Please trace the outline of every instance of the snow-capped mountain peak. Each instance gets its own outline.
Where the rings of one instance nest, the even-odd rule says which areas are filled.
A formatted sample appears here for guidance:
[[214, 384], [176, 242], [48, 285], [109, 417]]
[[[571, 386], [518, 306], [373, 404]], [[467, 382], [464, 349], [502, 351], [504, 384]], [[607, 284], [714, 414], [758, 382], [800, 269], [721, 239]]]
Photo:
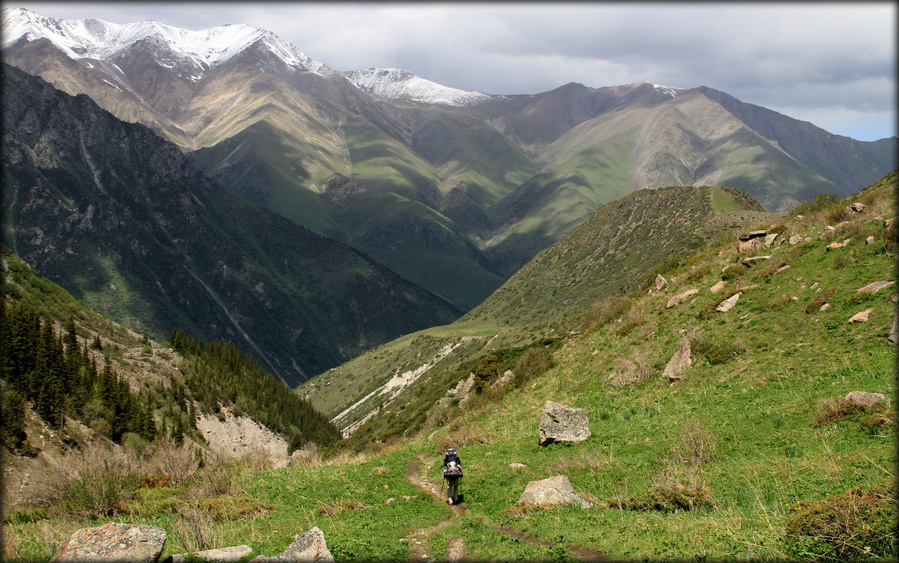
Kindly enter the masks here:
[[320, 74], [334, 73], [327, 66], [311, 59], [292, 45], [279, 39], [270, 32], [244, 24], [219, 26], [201, 31], [192, 31], [171, 26], [155, 21], [126, 24], [116, 24], [96, 19], [60, 20], [45, 17], [21, 8], [3, 10], [3, 49], [24, 37], [29, 40], [47, 39], [73, 59], [89, 59], [107, 60], [143, 39], [167, 47], [170, 52], [202, 69], [215, 67], [260, 41], [274, 54], [290, 66], [299, 67]]
[[341, 74], [362, 90], [379, 96], [425, 103], [461, 106], [469, 105], [485, 101], [494, 98], [494, 96], [478, 92], [471, 92], [444, 86], [422, 78], [406, 70], [393, 68], [370, 68], [366, 70], [340, 72]]

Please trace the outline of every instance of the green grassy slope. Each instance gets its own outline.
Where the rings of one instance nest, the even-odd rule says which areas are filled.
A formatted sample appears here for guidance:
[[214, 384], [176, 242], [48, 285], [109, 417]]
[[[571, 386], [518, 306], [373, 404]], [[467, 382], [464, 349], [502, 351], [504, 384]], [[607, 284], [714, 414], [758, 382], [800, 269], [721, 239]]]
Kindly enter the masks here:
[[[895, 313], [895, 284], [876, 292], [857, 291], [873, 281], [895, 280], [896, 228], [886, 229], [884, 220], [895, 217], [896, 174], [854, 197], [816, 210], [806, 205], [802, 219], [787, 218], [773, 227], [779, 238], [803, 237], [796, 245], [785, 242], [762, 250], [770, 259], [750, 268], [740, 268], [735, 238], [703, 246], [690, 258], [661, 271], [671, 285], [662, 291], [636, 291], [594, 304], [548, 349], [554, 363], [504, 391], [493, 391], [408, 438], [369, 443], [370, 454], [275, 470], [233, 468], [241, 491], [197, 502], [190, 486], [143, 489], [114, 516], [91, 520], [60, 516], [47, 520], [34, 513], [5, 527], [18, 556], [46, 561], [65, 535], [47, 533], [116, 520], [160, 525], [171, 534], [163, 556], [191, 549], [202, 536], [210, 548], [246, 544], [257, 554], [275, 555], [311, 526], [322, 528], [335, 560], [403, 560], [423, 555], [448, 560], [453, 545], [471, 560], [577, 560], [586, 549], [614, 560], [812, 560], [829, 551], [838, 559], [861, 557], [882, 561], [895, 560], [895, 491], [873, 496], [859, 494], [896, 481], [895, 409], [854, 413], [834, 407], [847, 392], [860, 390], [894, 395], [896, 347], [886, 341]], [[537, 422], [546, 399], [587, 409], [592, 435], [580, 443], [537, 446]], [[515, 506], [528, 482], [563, 474], [594, 506], [531, 509]], [[442, 449], [456, 446], [465, 464], [463, 512], [455, 512], [412, 483], [422, 475], [439, 488]], [[662, 499], [676, 492], [704, 501], [692, 509], [629, 511], [623, 507], [644, 497]], [[833, 519], [851, 526], [849, 533], [828, 540], [826, 522], [809, 517], [826, 511], [825, 499], [841, 499], [848, 511]], [[692, 343], [692, 366], [673, 381], [661, 373], [674, 351], [684, 339]], [[413, 362], [391, 344], [377, 351], [398, 369]], [[733, 309], [719, 314], [713, 307], [728, 294], [742, 287], [744, 294]], [[466, 337], [490, 339], [496, 328], [469, 322]], [[669, 299], [687, 289], [699, 289], [690, 301], [668, 308]], [[466, 332], [453, 324], [412, 340]], [[714, 207], [730, 208], [736, 195], [717, 192]], [[850, 315], [871, 308], [869, 321], [849, 324]], [[846, 210], [853, 200], [869, 206], [862, 215]], [[725, 277], [728, 284], [716, 294], [710, 289]], [[848, 240], [847, 246], [826, 250], [830, 242]], [[821, 238], [826, 225], [836, 226], [836, 233]], [[497, 348], [500, 364], [509, 355]]]

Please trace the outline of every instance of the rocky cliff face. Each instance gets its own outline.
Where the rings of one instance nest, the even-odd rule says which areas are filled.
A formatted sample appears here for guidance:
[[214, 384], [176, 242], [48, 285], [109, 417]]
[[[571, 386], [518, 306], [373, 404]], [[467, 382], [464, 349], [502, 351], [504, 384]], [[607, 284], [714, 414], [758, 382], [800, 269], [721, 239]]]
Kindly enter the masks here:
[[177, 327], [207, 339], [231, 340], [256, 356], [262, 365], [292, 385], [367, 348], [429, 325], [447, 323], [460, 314], [443, 300], [412, 285], [345, 246], [312, 233], [271, 212], [231, 195], [193, 168], [178, 149], [141, 125], [124, 123], [97, 107], [87, 96], [70, 97], [42, 81], [6, 66], [3, 74], [5, 243], [34, 268], [95, 308], [135, 330], [163, 340]]

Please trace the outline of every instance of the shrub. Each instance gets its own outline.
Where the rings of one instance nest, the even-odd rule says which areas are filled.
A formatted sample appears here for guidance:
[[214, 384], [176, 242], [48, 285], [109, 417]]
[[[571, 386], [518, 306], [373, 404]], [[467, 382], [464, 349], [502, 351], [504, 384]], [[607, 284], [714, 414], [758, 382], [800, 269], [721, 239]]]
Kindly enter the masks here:
[[586, 332], [601, 327], [624, 314], [633, 306], [634, 301], [628, 298], [610, 297], [593, 305], [590, 310], [586, 313], [582, 324], [581, 331]]
[[899, 555], [897, 529], [897, 488], [895, 480], [891, 478], [883, 481], [866, 492], [860, 487], [822, 501], [800, 502], [793, 506], [785, 524], [784, 541], [791, 556], [803, 559], [825, 557], [834, 560], [843, 560], [867, 557], [877, 557], [895, 560]]
[[741, 263], [733, 264], [728, 267], [722, 272], [721, 279], [725, 281], [731, 281], [739, 279], [744, 274], [748, 271], [747, 267]]
[[833, 194], [826, 193], [817, 195], [813, 200], [806, 200], [801, 204], [793, 208], [790, 213], [792, 215], [807, 215], [825, 208], [836, 204], [840, 201], [838, 196]]
[[618, 508], [624, 510], [674, 512], [678, 510], [691, 510], [713, 504], [711, 498], [705, 490], [697, 488], [681, 486], [670, 488], [656, 489], [640, 492], [628, 498], [616, 498], [610, 499], [606, 502], [610, 508]]
[[70, 510], [74, 513], [96, 518], [114, 514], [124, 501], [129, 500], [135, 496], [135, 491], [140, 478], [136, 468], [136, 461], [107, 447], [96, 445], [88, 445], [79, 455], [67, 456], [63, 463], [65, 470], [70, 473], [70, 480], [65, 490]]
[[828, 289], [821, 292], [814, 301], [810, 302], [806, 307], [805, 311], [807, 314], [811, 314], [817, 311], [836, 293], [836, 289], [832, 288], [828, 288]]
[[186, 483], [194, 477], [202, 462], [202, 457], [198, 449], [187, 443], [176, 445], [173, 439], [166, 437], [155, 440], [145, 451], [145, 469], [149, 475], [166, 474], [170, 476], [170, 483], [174, 485], [181, 485]]
[[710, 365], [720, 365], [733, 360], [745, 351], [744, 347], [738, 343], [731, 342], [721, 337], [713, 337], [700, 334], [690, 338], [691, 350], [694, 355], [703, 359]]
[[533, 377], [540, 375], [550, 369], [553, 364], [552, 356], [545, 346], [538, 345], [527, 349], [518, 360], [513, 370], [515, 374], [514, 383], [515, 386], [520, 386]]
[[613, 387], [621, 387], [640, 383], [649, 379], [654, 375], [655, 370], [643, 348], [635, 348], [630, 359], [621, 358], [616, 366], [616, 370], [610, 378], [610, 382]]
[[717, 440], [713, 431], [705, 427], [701, 421], [691, 420], [682, 424], [677, 435], [672, 437], [670, 447], [675, 459], [678, 463], [699, 465], [709, 462], [714, 457], [717, 450]]

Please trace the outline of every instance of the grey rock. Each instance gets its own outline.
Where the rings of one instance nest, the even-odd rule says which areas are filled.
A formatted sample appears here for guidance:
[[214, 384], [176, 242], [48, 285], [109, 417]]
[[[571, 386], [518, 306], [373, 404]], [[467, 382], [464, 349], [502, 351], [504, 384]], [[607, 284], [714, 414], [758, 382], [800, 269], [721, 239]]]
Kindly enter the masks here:
[[665, 307], [669, 309], [685, 302], [699, 291], [698, 289], [690, 289], [676, 296], [670, 298]]
[[122, 561], [156, 563], [163, 549], [166, 538], [166, 531], [162, 528], [146, 525], [132, 525], [110, 522], [98, 527], [79, 529], [64, 543], [60, 546], [50, 561], [54, 562], [71, 561]]
[[888, 337], [888, 343], [895, 345], [899, 344], [899, 312], [894, 315], [894, 320], [891, 331]]
[[324, 561], [333, 562], [334, 560], [332, 555], [328, 549], [323, 532], [318, 527], [314, 527], [302, 535], [297, 536], [293, 543], [289, 546], [279, 555], [272, 557], [264, 557], [262, 556], [254, 558], [250, 563], [268, 563]]
[[691, 355], [691, 348], [689, 340], [683, 340], [666, 366], [662, 376], [668, 377], [669, 381], [673, 382], [683, 379], [680, 374], [689, 368], [692, 364]]
[[735, 306], [742, 294], [742, 292], [738, 292], [732, 296], [727, 299], [723, 301], [716, 307], [716, 311], [721, 312], [727, 312]]
[[858, 405], [866, 408], [870, 407], [879, 402], [884, 401], [889, 405], [891, 404], [891, 399], [884, 394], [859, 391], [854, 391], [847, 394], [840, 402], [844, 404], [849, 404]]
[[858, 289], [856, 293], [863, 293], [865, 292], [873, 294], [885, 288], [895, 284], [895, 281], [887, 280], [870, 283]]
[[540, 419], [538, 431], [539, 446], [544, 446], [556, 442], [579, 442], [587, 439], [591, 434], [588, 418], [585, 409], [571, 407], [565, 404], [547, 401]]
[[669, 285], [668, 281], [660, 274], [658, 274], [655, 281], [655, 287], [656, 291], [662, 291], [668, 287]]
[[747, 267], [752, 267], [758, 263], [770, 260], [771, 256], [769, 254], [764, 256], [758, 256], [754, 257], [746, 258], [742, 260], [742, 264]]
[[722, 280], [720, 281], [710, 288], [711, 293], [717, 293], [723, 289], [727, 284], [727, 282], [728, 281]]
[[863, 204], [859, 202], [854, 202], [849, 206], [851, 210], [857, 213], [862, 213], [866, 211], [867, 207]]
[[873, 308], [869, 308], [852, 316], [847, 322], [851, 324], [862, 322], [869, 322], [870, 315], [873, 311]]
[[574, 491], [567, 476], [562, 475], [538, 481], [531, 481], [517, 503], [523, 505], [534, 505], [547, 506], [563, 504], [577, 503], [583, 508], [588, 508], [593, 505]]

